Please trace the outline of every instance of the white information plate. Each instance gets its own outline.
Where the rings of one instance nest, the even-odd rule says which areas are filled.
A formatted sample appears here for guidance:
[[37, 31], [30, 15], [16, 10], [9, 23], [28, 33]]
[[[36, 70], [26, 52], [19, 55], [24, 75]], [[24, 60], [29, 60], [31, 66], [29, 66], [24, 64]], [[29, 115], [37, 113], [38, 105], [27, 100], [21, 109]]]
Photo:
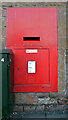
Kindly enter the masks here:
[[28, 73], [35, 73], [35, 65], [36, 63], [35, 62], [37, 61], [28, 61]]
[[39, 51], [36, 49], [26, 49], [26, 53], [37, 53]]

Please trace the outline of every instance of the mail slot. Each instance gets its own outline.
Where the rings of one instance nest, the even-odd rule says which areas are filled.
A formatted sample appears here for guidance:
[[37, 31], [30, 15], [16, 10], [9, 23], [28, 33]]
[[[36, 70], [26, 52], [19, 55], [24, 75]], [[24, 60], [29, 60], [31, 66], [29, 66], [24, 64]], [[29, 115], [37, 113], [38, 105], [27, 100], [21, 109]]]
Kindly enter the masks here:
[[11, 48], [14, 54], [14, 87], [13, 92], [57, 92], [58, 90], [57, 83], [57, 13], [56, 8], [7, 8], [7, 39], [6, 41], [7, 49], [9, 49]]

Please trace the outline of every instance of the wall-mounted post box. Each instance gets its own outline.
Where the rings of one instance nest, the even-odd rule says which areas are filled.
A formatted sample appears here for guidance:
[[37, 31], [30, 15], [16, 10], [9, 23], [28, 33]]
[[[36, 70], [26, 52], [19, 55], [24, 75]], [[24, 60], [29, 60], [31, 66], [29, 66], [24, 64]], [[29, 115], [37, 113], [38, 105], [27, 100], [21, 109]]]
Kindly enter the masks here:
[[[14, 62], [13, 58], [13, 54], [12, 50], [8, 49], [9, 50], [5, 49], [1, 49], [3, 50], [0, 50], [0, 69], [2, 69], [2, 117], [4, 118], [8, 117], [10, 110], [10, 104], [9, 106], [10, 102], [10, 88], [12, 88], [13, 87], [13, 83], [14, 79], [13, 81], [14, 78], [13, 73], [14, 75], [13, 68], [13, 60]], [[10, 83], [12, 86], [10, 87]]]
[[7, 39], [6, 43], [7, 45], [7, 49], [12, 49], [14, 54], [14, 92], [57, 92], [57, 13], [56, 8], [7, 8]]

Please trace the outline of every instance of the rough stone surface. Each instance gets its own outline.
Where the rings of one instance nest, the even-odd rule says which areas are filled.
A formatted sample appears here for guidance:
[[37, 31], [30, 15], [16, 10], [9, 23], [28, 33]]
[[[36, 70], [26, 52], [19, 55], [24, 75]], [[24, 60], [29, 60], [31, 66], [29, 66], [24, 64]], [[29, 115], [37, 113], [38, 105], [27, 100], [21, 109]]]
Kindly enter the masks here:
[[23, 106], [20, 106], [16, 105], [14, 106], [13, 107], [13, 111], [18, 112], [23, 112]]
[[24, 93], [15, 93], [14, 96], [15, 99], [14, 100], [15, 104], [20, 104], [18, 103], [23, 104], [27, 104], [25, 103], [30, 104], [36, 104], [37, 102], [36, 98], [33, 97], [35, 96], [31, 97], [33, 96], [29, 96], [31, 95], [27, 93], [28, 94]]

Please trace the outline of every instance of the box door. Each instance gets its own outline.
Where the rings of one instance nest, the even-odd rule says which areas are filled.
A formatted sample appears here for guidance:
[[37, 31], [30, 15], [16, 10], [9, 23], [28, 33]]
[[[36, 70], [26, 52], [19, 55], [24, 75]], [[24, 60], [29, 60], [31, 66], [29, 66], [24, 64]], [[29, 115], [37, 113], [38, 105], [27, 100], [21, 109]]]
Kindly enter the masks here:
[[15, 50], [14, 65], [15, 65], [14, 68], [15, 69], [14, 72], [14, 80], [15, 84], [48, 84], [49, 82], [49, 49], [24, 49], [20, 50]]

